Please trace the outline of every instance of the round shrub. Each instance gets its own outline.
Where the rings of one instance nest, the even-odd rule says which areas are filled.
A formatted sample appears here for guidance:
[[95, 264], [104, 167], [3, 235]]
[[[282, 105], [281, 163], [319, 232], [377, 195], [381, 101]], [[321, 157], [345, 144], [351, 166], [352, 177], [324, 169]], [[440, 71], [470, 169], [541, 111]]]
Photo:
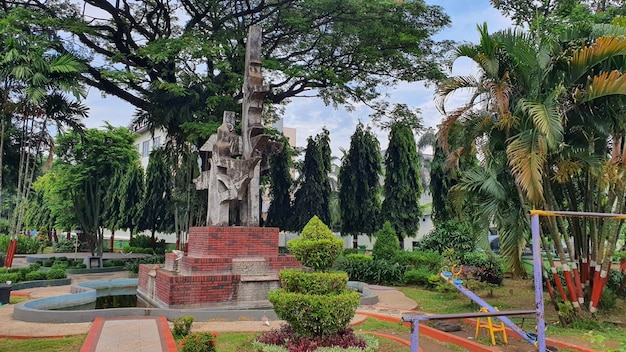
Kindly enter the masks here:
[[180, 343], [183, 352], [212, 352], [216, 351], [215, 344], [215, 337], [218, 336], [213, 333], [207, 332], [196, 332], [188, 335], [184, 337]]
[[288, 322], [293, 329], [299, 334], [304, 335], [329, 336], [335, 334], [346, 327], [354, 315], [355, 311], [359, 304], [360, 298], [360, 293], [346, 289], [341, 294], [331, 295], [311, 295], [300, 293], [288, 292], [282, 289], [278, 289], [269, 293], [269, 300], [272, 304], [277, 315]]
[[312, 268], [316, 271], [322, 271], [330, 269], [342, 251], [343, 241], [335, 237], [327, 226], [315, 215], [307, 224], [304, 228], [299, 238], [288, 241], [287, 246], [289, 250], [302, 265]]
[[380, 229], [375, 233], [376, 241], [374, 244], [372, 254], [374, 260], [390, 260], [400, 249], [400, 243], [396, 233], [392, 227], [389, 221], [386, 221], [381, 229]]
[[282, 270], [280, 273], [281, 287], [289, 292], [300, 293], [306, 293], [314, 295], [339, 294], [346, 288], [348, 280], [348, 275], [344, 272], [327, 273], [319, 272], [310, 273], [295, 269], [290, 269], [288, 270]]

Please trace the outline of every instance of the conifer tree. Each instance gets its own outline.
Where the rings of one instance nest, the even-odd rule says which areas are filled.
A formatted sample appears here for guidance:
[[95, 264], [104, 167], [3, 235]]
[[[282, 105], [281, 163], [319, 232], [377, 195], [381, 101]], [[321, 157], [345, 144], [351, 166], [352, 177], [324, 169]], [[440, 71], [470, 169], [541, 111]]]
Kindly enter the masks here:
[[270, 181], [270, 194], [271, 200], [267, 215], [266, 226], [278, 227], [283, 230], [291, 230], [290, 223], [292, 216], [291, 196], [292, 180], [290, 171], [291, 167], [291, 160], [292, 152], [288, 141], [285, 137], [283, 140], [283, 148], [281, 152], [270, 157], [270, 167], [269, 171]]
[[318, 134], [315, 138], [309, 137], [307, 141], [307, 145], [300, 181], [300, 188], [296, 191], [294, 205], [294, 213], [292, 227], [295, 230], [302, 229], [313, 216], [317, 216], [325, 223], [330, 223], [330, 211], [329, 207], [330, 195], [330, 185], [328, 173], [330, 172], [330, 155], [329, 136], [328, 132], [325, 128], [322, 133]]
[[379, 180], [381, 172], [381, 154], [378, 140], [369, 128], [365, 128], [360, 122], [351, 138], [350, 148], [343, 160], [339, 178], [339, 201], [341, 213], [341, 231], [343, 235], [354, 235], [354, 246], [357, 246], [356, 240], [359, 233], [371, 234], [376, 230], [381, 207], [380, 194], [381, 187]]
[[400, 246], [402, 247], [404, 237], [415, 235], [419, 228], [422, 212], [419, 201], [422, 191], [420, 176], [420, 168], [415, 139], [410, 124], [400, 118], [391, 123], [390, 139], [385, 159], [385, 175], [384, 192], [385, 198], [382, 204], [382, 221], [389, 221], [400, 239]]
[[149, 230], [151, 233], [153, 247], [155, 242], [155, 235], [156, 231], [163, 231], [173, 221], [168, 221], [168, 213], [167, 208], [171, 201], [172, 196], [171, 187], [171, 175], [165, 150], [161, 148], [157, 148], [151, 152], [148, 165], [146, 171], [146, 190], [142, 205], [143, 213], [141, 230]]

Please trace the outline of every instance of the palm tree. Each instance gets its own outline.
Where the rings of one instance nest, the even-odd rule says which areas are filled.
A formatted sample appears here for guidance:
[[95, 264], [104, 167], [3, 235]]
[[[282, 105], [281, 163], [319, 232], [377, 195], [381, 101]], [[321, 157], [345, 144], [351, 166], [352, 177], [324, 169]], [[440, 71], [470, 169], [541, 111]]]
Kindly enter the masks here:
[[[598, 36], [609, 28], [614, 34], [618, 29], [608, 26], [599, 27], [596, 32], [587, 33], [582, 45], [566, 38], [533, 37], [523, 32], [507, 31], [489, 35], [485, 26], [478, 28], [482, 38], [479, 45], [459, 47], [457, 53], [472, 59], [479, 65], [480, 77], [455, 77], [443, 83], [438, 92], [443, 99], [460, 88], [472, 88], [472, 94], [467, 105], [450, 114], [442, 126], [443, 136], [447, 127], [460, 120], [468, 132], [469, 139], [462, 147], [472, 145], [477, 148], [483, 169], [506, 166], [498, 175], [506, 175], [498, 182], [480, 183], [479, 172], [466, 176], [458, 190], [479, 190], [485, 194], [501, 188], [511, 190], [505, 200], [516, 194], [519, 203], [502, 202], [494, 194], [488, 198], [493, 206], [478, 208], [490, 215], [501, 228], [503, 252], [508, 258], [514, 272], [521, 269], [520, 253], [527, 238], [528, 228], [526, 210], [533, 207], [559, 211], [566, 205], [582, 211], [578, 201], [583, 200], [582, 204], [604, 204], [604, 211], [621, 212], [624, 201], [623, 183], [609, 182], [622, 179], [620, 170], [609, 181], [604, 170], [622, 160], [621, 140], [624, 134], [615, 118], [620, 109], [616, 107], [626, 92], [626, 80], [616, 68], [622, 68], [626, 42], [622, 36]], [[583, 259], [585, 243], [592, 243], [591, 258], [605, 267], [614, 249], [617, 227], [603, 226], [595, 219], [583, 222], [592, 235], [587, 242], [580, 235], [585, 229], [578, 220], [565, 221], [553, 217], [545, 219], [543, 226], [554, 245], [566, 276], [570, 300], [576, 307], [582, 292], [577, 277], [572, 278], [567, 264]], [[578, 233], [578, 239], [571, 246], [566, 231]], [[592, 194], [602, 194], [602, 201], [594, 203]], [[606, 150], [612, 151], [612, 158], [606, 160], [606, 154]], [[581, 148], [587, 149], [589, 154], [582, 157]], [[505, 187], [512, 179], [514, 188]], [[562, 243], [569, 247], [566, 255]], [[503, 213], [518, 215], [502, 217]], [[583, 176], [587, 183], [580, 184]]]

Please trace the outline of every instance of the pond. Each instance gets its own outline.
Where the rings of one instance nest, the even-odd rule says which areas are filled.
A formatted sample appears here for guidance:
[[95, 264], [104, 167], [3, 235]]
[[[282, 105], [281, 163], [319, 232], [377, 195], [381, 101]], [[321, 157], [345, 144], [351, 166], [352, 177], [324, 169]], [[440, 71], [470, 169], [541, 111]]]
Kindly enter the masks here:
[[135, 294], [133, 295], [113, 295], [101, 296], [97, 297], [96, 301], [89, 303], [80, 305], [76, 305], [64, 307], [54, 309], [52, 310], [67, 311], [99, 309], [121, 308], [125, 308], [148, 307], [145, 303], [137, 299], [137, 295]]

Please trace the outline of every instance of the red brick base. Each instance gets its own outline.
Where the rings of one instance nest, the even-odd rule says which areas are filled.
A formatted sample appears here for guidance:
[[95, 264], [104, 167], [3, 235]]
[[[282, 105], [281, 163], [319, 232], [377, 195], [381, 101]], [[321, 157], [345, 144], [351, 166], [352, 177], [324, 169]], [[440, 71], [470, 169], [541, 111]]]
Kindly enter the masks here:
[[144, 264], [139, 267], [138, 294], [163, 307], [176, 308], [209, 307], [241, 304], [247, 298], [240, 294], [240, 285], [243, 280], [247, 283], [260, 282], [259, 289], [266, 290], [279, 284], [275, 282], [269, 285], [268, 281], [277, 281], [279, 271], [283, 269], [302, 267], [292, 255], [278, 255], [278, 228], [226, 227], [195, 227], [190, 229], [188, 251], [187, 255], [179, 259], [177, 255], [171, 253], [167, 254], [164, 268]]

